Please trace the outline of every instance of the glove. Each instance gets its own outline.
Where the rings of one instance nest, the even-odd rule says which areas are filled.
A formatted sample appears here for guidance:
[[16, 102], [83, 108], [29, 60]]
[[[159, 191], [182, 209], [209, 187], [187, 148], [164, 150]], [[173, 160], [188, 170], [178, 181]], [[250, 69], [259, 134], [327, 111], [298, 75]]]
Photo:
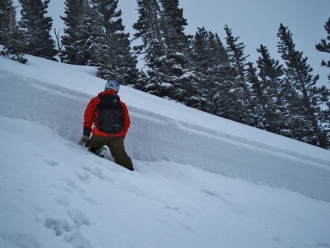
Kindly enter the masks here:
[[91, 130], [92, 129], [84, 127], [83, 130], [83, 134], [84, 136], [88, 136], [89, 138]]
[[79, 142], [79, 145], [83, 145], [85, 143], [89, 140], [89, 137], [85, 135], [83, 135]]
[[84, 127], [83, 130], [83, 135], [80, 141], [79, 140], [79, 145], [83, 145], [85, 143], [89, 140], [89, 136], [90, 136], [91, 129], [89, 128]]

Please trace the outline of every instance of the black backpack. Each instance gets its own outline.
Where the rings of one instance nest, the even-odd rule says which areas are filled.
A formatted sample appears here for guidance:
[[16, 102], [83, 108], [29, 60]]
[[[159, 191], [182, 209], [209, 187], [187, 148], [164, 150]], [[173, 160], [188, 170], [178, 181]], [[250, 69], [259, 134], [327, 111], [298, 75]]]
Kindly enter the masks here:
[[102, 95], [104, 96], [100, 96], [100, 102], [97, 107], [98, 114], [97, 123], [97, 127], [100, 131], [111, 134], [116, 134], [123, 130], [123, 124], [124, 120], [122, 108], [119, 97], [116, 95]]

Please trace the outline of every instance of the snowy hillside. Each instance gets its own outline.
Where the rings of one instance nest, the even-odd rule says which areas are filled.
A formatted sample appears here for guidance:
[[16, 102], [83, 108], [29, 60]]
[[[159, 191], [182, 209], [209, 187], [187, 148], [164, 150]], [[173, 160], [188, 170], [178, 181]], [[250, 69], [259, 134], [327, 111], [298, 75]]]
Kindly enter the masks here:
[[120, 92], [121, 99], [128, 105], [132, 123], [125, 142], [128, 153], [133, 160], [136, 171], [132, 172], [114, 164], [111, 156], [107, 154], [106, 159], [98, 158], [76, 143], [82, 135], [83, 112], [90, 98], [103, 90], [105, 81], [95, 77], [96, 69], [92, 67], [66, 65], [26, 55], [28, 63], [23, 65], [4, 57], [0, 57], [0, 152], [0, 247], [10, 248], [23, 247], [72, 247], [77, 248], [138, 247], [330, 247], [330, 152], [325, 150], [217, 117], [122, 86]]

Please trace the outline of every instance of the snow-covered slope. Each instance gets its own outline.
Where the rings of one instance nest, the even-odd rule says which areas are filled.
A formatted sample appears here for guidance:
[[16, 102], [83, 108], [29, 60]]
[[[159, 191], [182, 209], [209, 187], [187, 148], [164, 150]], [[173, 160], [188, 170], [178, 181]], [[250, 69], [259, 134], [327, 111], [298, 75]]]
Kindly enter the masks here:
[[330, 247], [330, 152], [322, 149], [220, 118], [122, 86], [120, 92], [121, 99], [128, 105], [132, 122], [126, 141], [127, 151], [132, 158], [136, 171], [130, 172], [114, 164], [110, 155], [103, 159], [94, 156], [76, 144], [82, 133], [83, 112], [89, 100], [104, 88], [105, 81], [95, 77], [96, 68], [67, 65], [28, 56], [29, 61], [23, 65], [4, 57], [0, 57], [0, 144], [0, 223], [6, 223], [0, 225], [0, 247], [186, 247]]

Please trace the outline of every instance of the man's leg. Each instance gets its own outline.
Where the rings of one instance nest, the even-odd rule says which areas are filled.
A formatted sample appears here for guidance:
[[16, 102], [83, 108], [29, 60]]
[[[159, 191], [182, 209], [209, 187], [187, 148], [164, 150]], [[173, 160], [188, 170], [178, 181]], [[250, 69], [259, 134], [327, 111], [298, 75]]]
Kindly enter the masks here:
[[125, 150], [124, 143], [124, 137], [118, 137], [116, 138], [112, 138], [108, 140], [107, 144], [113, 157], [114, 157], [116, 163], [128, 169], [133, 171], [133, 164], [131, 159], [127, 154]]
[[[99, 156], [103, 157], [105, 154], [106, 150], [107, 149], [102, 147], [107, 143], [108, 138], [101, 137], [99, 136], [94, 136], [94, 135], [86, 142], [85, 146], [88, 147], [88, 150], [93, 153]], [[105, 151], [100, 151], [101, 148], [105, 149]]]

